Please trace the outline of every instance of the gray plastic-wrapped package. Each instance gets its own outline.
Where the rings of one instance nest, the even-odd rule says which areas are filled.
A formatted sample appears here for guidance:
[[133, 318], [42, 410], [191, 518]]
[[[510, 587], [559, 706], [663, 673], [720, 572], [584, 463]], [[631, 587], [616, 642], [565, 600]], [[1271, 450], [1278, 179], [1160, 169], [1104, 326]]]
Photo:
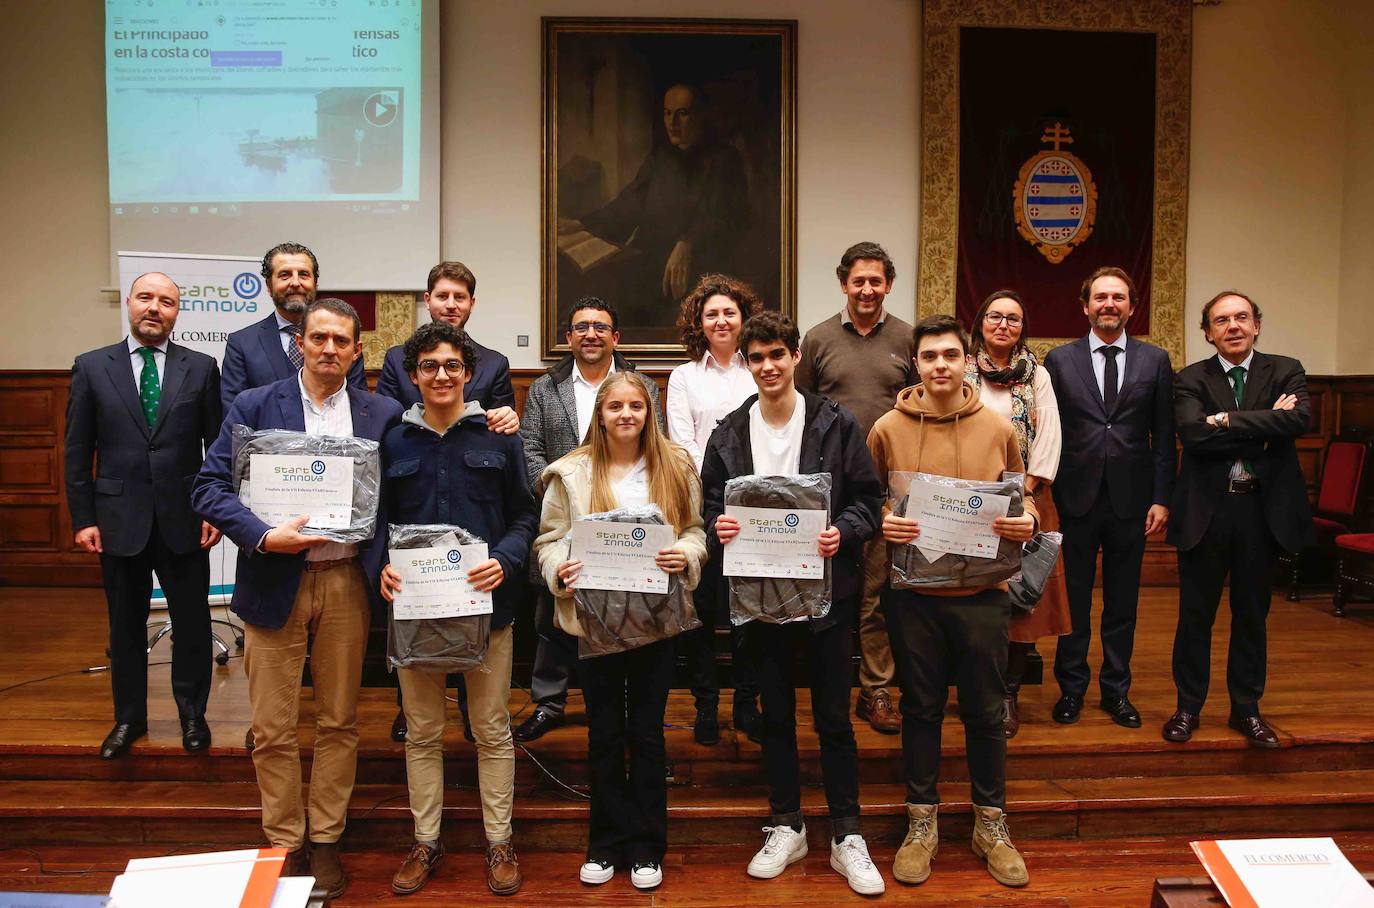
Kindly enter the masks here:
[[[932, 562], [921, 549], [919, 537], [915, 543], [888, 546], [890, 563], [889, 577], [891, 588], [915, 590], [988, 586], [1016, 578], [1020, 574], [1022, 543], [1000, 537], [996, 555], [990, 558], [943, 553]], [[1010, 497], [1007, 516], [1015, 517], [1024, 515], [1024, 473], [1005, 473], [999, 481], [966, 480], [919, 472], [893, 471], [888, 474], [889, 503], [895, 516], [907, 516], [908, 491], [913, 481], [923, 481], [960, 491]]]
[[[465, 672], [482, 668], [490, 637], [491, 614], [469, 616], [397, 620], [393, 609], [388, 609], [388, 663], [391, 668], [404, 667], [453, 673]], [[481, 544], [483, 540], [460, 527], [452, 525], [392, 524], [389, 529], [389, 550], [427, 548], [441, 544], [445, 537], [455, 537], [460, 545]]]
[[[831, 559], [826, 558], [822, 578], [814, 579], [728, 576], [731, 625], [739, 626], [755, 620], [771, 623], [783, 623], [827, 616], [832, 604]], [[825, 510], [829, 521], [832, 478], [829, 473], [788, 475], [747, 475], [726, 480], [723, 503], [728, 506], [793, 510]]]
[[1058, 559], [1063, 535], [1058, 532], [1043, 532], [1036, 534], [1032, 540], [1023, 545], [1021, 557], [1021, 577], [1008, 582], [1008, 591], [1012, 604], [1029, 613], [1034, 611], [1044, 591], [1045, 585]]
[[[691, 598], [682, 582], [684, 573], [668, 573], [668, 591], [662, 594], [625, 591], [575, 588], [573, 599], [583, 635], [577, 638], [579, 660], [632, 650], [702, 626]], [[626, 507], [585, 515], [581, 520], [665, 525], [666, 521], [657, 505]]]
[[328, 528], [307, 524], [300, 532], [321, 536], [342, 543], [362, 543], [372, 538], [375, 532], [380, 496], [381, 469], [378, 441], [363, 438], [317, 435], [282, 429], [255, 430], [236, 424], [233, 428], [233, 482], [241, 502], [252, 510], [250, 490], [251, 464], [254, 455], [334, 456], [351, 458], [353, 463], [352, 510], [347, 527]]

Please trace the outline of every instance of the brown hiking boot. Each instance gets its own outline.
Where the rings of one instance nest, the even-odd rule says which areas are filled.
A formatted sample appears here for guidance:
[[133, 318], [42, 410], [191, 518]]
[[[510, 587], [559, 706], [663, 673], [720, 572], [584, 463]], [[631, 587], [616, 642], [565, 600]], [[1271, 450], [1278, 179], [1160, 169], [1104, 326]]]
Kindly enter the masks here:
[[930, 864], [938, 852], [938, 834], [937, 821], [938, 805], [920, 805], [908, 803], [906, 807], [909, 821], [908, 832], [895, 857], [892, 876], [902, 883], [920, 884], [928, 878], [931, 872]]
[[348, 879], [341, 865], [337, 843], [312, 843], [309, 848], [310, 874], [315, 877], [317, 887], [327, 889], [329, 899], [338, 898], [347, 889]]
[[1007, 739], [1013, 739], [1019, 731], [1019, 684], [1007, 686], [1007, 691], [1004, 697], [1005, 714], [1004, 719], [1004, 734]]
[[488, 845], [487, 856], [488, 869], [487, 884], [492, 893], [499, 895], [514, 895], [522, 885], [522, 879], [514, 847], [509, 843], [497, 843]]
[[437, 841], [434, 845], [416, 842], [392, 879], [392, 891], [400, 895], [412, 894], [422, 888], [434, 872], [444, 854], [442, 843]]
[[1001, 884], [1012, 887], [1025, 886], [1029, 881], [1028, 873], [1023, 860], [1010, 839], [1005, 813], [1002, 809], [974, 805], [975, 821], [971, 846], [975, 855], [985, 859], [988, 872]]
[[901, 730], [902, 719], [892, 701], [887, 689], [877, 689], [872, 695], [867, 697], [861, 694], [856, 708], [856, 716], [862, 720], [869, 722], [875, 731], [888, 735], [898, 734]]

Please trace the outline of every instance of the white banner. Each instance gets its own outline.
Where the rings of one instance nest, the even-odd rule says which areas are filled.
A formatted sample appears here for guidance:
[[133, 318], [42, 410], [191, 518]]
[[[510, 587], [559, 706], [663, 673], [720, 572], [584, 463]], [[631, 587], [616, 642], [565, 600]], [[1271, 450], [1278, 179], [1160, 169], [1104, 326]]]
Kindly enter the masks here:
[[[122, 252], [118, 252], [121, 304], [119, 311], [118, 337], [128, 335], [128, 317], [123, 302], [128, 296], [133, 281], [141, 274], [156, 271], [166, 273], [179, 287], [181, 299], [178, 318], [170, 339], [177, 344], [212, 356], [222, 364], [228, 335], [259, 320], [273, 311], [272, 302], [260, 274], [260, 259], [254, 257], [168, 253]], [[237, 549], [226, 537], [211, 552], [210, 603], [214, 605], [227, 603], [233, 590]], [[165, 599], [159, 583], [152, 592], [159, 605]]]

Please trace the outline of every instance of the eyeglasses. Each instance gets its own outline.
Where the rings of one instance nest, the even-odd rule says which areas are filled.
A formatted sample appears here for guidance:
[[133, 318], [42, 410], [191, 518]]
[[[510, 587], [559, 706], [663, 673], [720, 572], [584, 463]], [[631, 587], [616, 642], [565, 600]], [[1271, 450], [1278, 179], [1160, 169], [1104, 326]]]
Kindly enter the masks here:
[[427, 377], [434, 377], [441, 368], [450, 376], [459, 376], [467, 369], [462, 361], [455, 359], [441, 363], [435, 360], [427, 359], [418, 363], [418, 372]]
[[1004, 322], [1010, 327], [1019, 327], [1022, 323], [1023, 319], [1019, 316], [992, 312], [985, 313], [984, 319], [987, 324], [996, 325]]
[[604, 322], [579, 322], [571, 326], [572, 333], [581, 336], [594, 332], [600, 335], [610, 335], [614, 330], [612, 325]]

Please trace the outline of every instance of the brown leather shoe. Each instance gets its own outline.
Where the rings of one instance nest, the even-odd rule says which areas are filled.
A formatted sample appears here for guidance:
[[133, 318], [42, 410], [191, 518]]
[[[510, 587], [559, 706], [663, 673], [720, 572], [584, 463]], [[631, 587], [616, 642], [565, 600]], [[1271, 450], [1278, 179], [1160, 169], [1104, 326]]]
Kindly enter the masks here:
[[509, 842], [488, 845], [487, 856], [488, 869], [487, 884], [491, 892], [498, 895], [514, 895], [522, 885], [522, 878], [514, 848]]
[[311, 875], [308, 843], [287, 852], [280, 876], [285, 877], [298, 877]]
[[256, 743], [253, 730], [250, 727], [245, 734], [244, 744], [247, 751], [250, 753], [255, 749]]
[[444, 854], [442, 842], [438, 842], [433, 846], [417, 842], [412, 848], [393, 878], [392, 885], [393, 892], [400, 895], [412, 894], [422, 888], [434, 872]]
[[1005, 713], [1004, 718], [1004, 734], [1007, 739], [1013, 739], [1019, 731], [1019, 684], [1016, 685], [1008, 685], [1004, 700]]
[[1180, 709], [1175, 711], [1163, 726], [1162, 735], [1165, 740], [1174, 743], [1183, 743], [1189, 740], [1200, 724], [1200, 718], [1195, 714]]
[[884, 734], [894, 735], [900, 733], [902, 721], [900, 715], [894, 706], [887, 690], [878, 688], [870, 697], [860, 696], [856, 709], [857, 717], [870, 723], [874, 730]]
[[309, 848], [310, 873], [315, 877], [317, 887], [327, 889], [329, 899], [338, 898], [347, 888], [348, 880], [340, 861], [337, 843], [312, 843]]
[[1267, 723], [1260, 716], [1239, 716], [1233, 715], [1228, 719], [1228, 724], [1231, 728], [1240, 732], [1251, 746], [1268, 749], [1281, 747], [1277, 735]]

